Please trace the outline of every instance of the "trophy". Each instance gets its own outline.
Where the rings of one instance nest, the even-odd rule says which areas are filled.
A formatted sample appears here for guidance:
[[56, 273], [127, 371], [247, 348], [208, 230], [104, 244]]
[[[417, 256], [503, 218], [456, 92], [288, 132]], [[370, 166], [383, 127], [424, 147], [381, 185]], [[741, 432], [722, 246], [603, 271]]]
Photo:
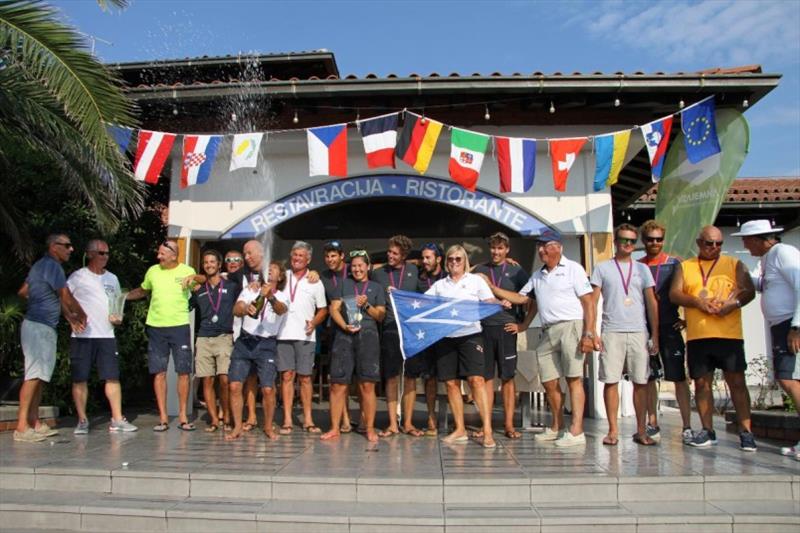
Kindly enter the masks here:
[[360, 307], [357, 305], [355, 296], [345, 296], [343, 300], [346, 310], [346, 316], [347, 324], [356, 328], [360, 328], [363, 316]]
[[122, 322], [125, 303], [128, 292], [116, 292], [108, 293], [109, 322], [114, 325], [120, 325]]

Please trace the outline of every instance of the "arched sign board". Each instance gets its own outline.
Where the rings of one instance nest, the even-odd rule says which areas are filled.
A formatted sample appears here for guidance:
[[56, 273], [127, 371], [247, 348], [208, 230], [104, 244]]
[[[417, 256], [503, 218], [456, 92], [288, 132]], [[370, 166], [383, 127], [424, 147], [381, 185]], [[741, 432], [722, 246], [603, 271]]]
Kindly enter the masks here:
[[446, 204], [468, 210], [491, 219], [524, 236], [536, 236], [549, 227], [546, 223], [519, 207], [508, 202], [496, 195], [480, 190], [470, 192], [454, 182], [418, 176], [396, 175], [373, 175], [330, 181], [304, 189], [267, 204], [242, 220], [223, 233], [222, 239], [253, 238], [286, 221], [320, 208], [343, 202], [379, 198], [393, 198], [416, 199]]

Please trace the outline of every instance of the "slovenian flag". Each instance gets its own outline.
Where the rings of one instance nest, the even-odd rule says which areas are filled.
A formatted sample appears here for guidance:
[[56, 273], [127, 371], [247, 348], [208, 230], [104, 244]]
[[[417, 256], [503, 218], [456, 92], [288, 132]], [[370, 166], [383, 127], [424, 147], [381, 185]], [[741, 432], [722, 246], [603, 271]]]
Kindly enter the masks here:
[[576, 160], [578, 154], [587, 140], [586, 138], [577, 138], [573, 139], [557, 139], [549, 141], [554, 185], [555, 190], [562, 192], [566, 191], [566, 185], [568, 178], [569, 171]]
[[342, 177], [347, 177], [347, 123], [335, 125], [308, 129], [307, 132], [309, 159], [309, 176], [324, 175]]
[[183, 147], [181, 177], [181, 188], [185, 188], [193, 185], [206, 183], [210, 175], [212, 167], [222, 140], [222, 136], [208, 135], [185, 135], [183, 141]]
[[451, 135], [451, 155], [449, 163], [449, 172], [452, 179], [468, 190], [475, 191], [480, 171], [489, 140], [489, 136], [453, 127]]
[[397, 129], [399, 112], [383, 116], [356, 122], [362, 136], [367, 162], [369, 168], [388, 167], [395, 168], [395, 149], [397, 142]]
[[144, 130], [140, 130], [138, 135], [136, 156], [134, 166], [134, 176], [139, 180], [151, 184], [157, 183], [159, 176], [164, 165], [170, 154], [176, 135], [171, 133]]
[[602, 191], [606, 186], [613, 186], [618, 180], [619, 174], [623, 165], [629, 142], [630, 136], [630, 130], [608, 135], [595, 137], [596, 168], [594, 180], [594, 191]]
[[500, 191], [504, 193], [523, 193], [528, 191], [533, 185], [535, 174], [536, 152], [536, 141], [532, 139], [527, 139], [503, 137], [496, 137], [495, 142], [500, 178]]
[[430, 162], [443, 126], [442, 123], [405, 111], [404, 125], [397, 143], [397, 154], [399, 158], [422, 174], [426, 172]]
[[660, 180], [673, 120], [671, 115], [662, 119], [641, 126], [641, 130], [645, 141], [651, 165], [651, 174], [653, 183]]

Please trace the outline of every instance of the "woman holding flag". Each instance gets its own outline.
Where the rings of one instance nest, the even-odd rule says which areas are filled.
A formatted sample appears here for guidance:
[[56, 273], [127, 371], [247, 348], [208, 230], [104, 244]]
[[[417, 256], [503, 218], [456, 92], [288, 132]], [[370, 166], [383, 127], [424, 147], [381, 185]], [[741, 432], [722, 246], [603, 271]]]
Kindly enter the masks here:
[[[482, 445], [486, 448], [495, 448], [496, 444], [493, 438], [489, 408], [484, 386], [484, 357], [482, 339], [482, 328], [479, 321], [467, 323], [465, 326], [435, 344], [438, 380], [446, 382], [448, 399], [455, 423], [455, 430], [441, 440], [446, 444], [467, 443], [468, 437], [465, 428], [463, 402], [460, 387], [460, 379], [466, 378], [474, 395], [482, 421], [483, 439]], [[465, 300], [496, 302], [490, 289], [484, 280], [478, 275], [469, 272], [470, 266], [466, 251], [461, 245], [452, 245], [445, 254], [448, 277], [438, 281], [424, 294]], [[458, 320], [458, 311], [453, 307], [451, 314], [453, 319]]]

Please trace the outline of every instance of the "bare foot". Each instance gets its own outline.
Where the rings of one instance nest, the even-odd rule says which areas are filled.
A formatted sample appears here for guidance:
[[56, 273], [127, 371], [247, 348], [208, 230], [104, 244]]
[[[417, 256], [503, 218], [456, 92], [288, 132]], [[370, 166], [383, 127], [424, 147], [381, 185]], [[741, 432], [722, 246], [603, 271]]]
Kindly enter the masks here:
[[230, 441], [235, 440], [241, 437], [242, 433], [242, 428], [238, 427], [240, 428], [234, 428], [230, 433], [226, 434], [224, 438], [225, 438], [226, 441]]
[[274, 427], [269, 427], [268, 429], [266, 426], [263, 430], [264, 433], [268, 439], [274, 441], [278, 439], [278, 434], [274, 431]]
[[366, 436], [368, 441], [372, 443], [376, 443], [380, 440], [379, 439], [378, 435], [374, 429], [375, 428], [368, 428], [366, 431]]
[[320, 436], [320, 440], [324, 441], [338, 439], [340, 436], [340, 431], [335, 429], [331, 429], [331, 430], [325, 433]]

